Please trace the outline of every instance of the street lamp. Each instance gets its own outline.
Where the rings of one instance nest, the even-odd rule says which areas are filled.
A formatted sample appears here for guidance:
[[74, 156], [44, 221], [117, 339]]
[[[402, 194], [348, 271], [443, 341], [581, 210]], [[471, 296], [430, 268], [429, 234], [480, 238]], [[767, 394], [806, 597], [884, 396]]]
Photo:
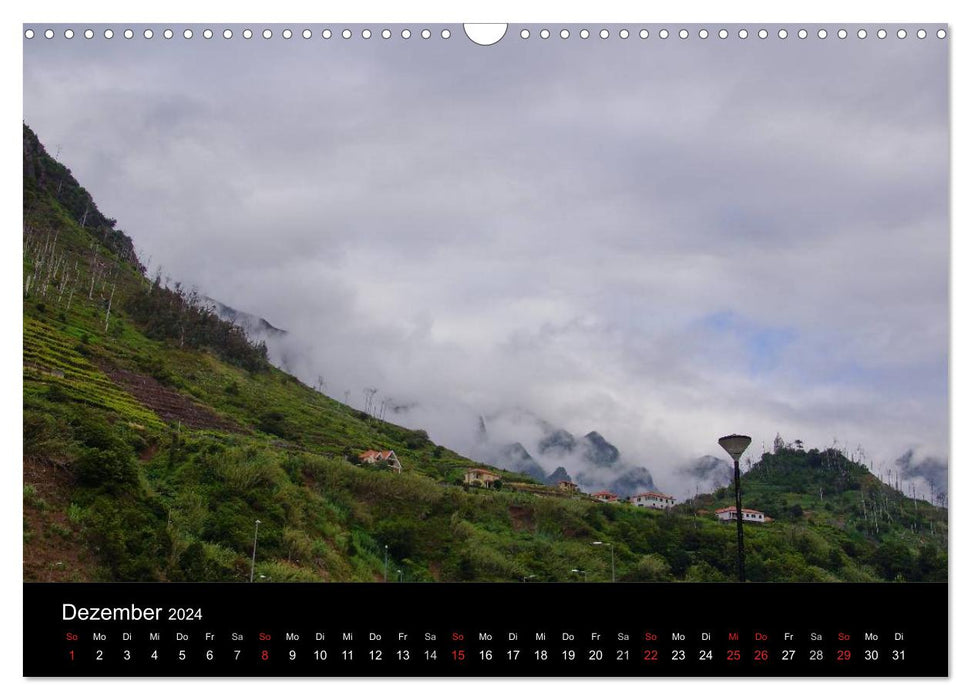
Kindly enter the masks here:
[[398, 580], [399, 584], [401, 581], [402, 583], [403, 573], [401, 569], [397, 569]]
[[745, 582], [744, 564], [743, 521], [741, 500], [739, 459], [751, 442], [751, 437], [742, 435], [734, 434], [720, 438], [718, 441], [721, 447], [732, 456], [734, 463], [734, 479], [736, 508], [735, 512], [737, 524], [737, 555], [738, 581]]
[[388, 546], [386, 543], [384, 546], [385, 553], [384, 562], [384, 582], [387, 582], [388, 578]]
[[528, 575], [521, 577], [523, 583], [525, 583], [530, 579], [532, 579], [536, 577], [536, 575]]
[[586, 577], [587, 571], [575, 568], [570, 571], [572, 572], [583, 576], [583, 579], [585, 583], [587, 581]]
[[257, 545], [258, 535], [258, 527], [261, 522], [258, 518], [255, 522], [254, 544], [252, 556], [251, 569], [250, 582], [252, 583], [254, 579], [255, 567], [255, 561]]
[[602, 546], [604, 545], [609, 546], [611, 555], [611, 568], [612, 576], [611, 581], [616, 583], [615, 572], [614, 547], [613, 543], [608, 543], [600, 541], [594, 541], [592, 544], [596, 546]]
[[63, 562], [57, 561], [59, 562], [54, 562], [50, 564], [49, 571], [49, 581], [53, 581], [53, 571], [55, 567], [59, 568], [63, 566]]

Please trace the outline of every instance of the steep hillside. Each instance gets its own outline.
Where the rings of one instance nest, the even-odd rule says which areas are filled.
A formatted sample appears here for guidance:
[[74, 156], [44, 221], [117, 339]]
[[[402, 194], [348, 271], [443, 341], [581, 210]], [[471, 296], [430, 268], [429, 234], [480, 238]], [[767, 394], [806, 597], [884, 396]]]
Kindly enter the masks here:
[[[619, 580], [726, 580], [734, 568], [734, 530], [685, 506], [674, 512], [649, 511], [559, 492], [523, 474], [499, 471], [501, 482], [488, 490], [463, 484], [466, 469], [480, 465], [428, 439], [427, 433], [384, 422], [323, 395], [267, 363], [266, 349], [201, 303], [193, 292], [146, 278], [130, 239], [105, 217], [68, 169], [51, 158], [25, 125], [23, 262], [24, 578], [30, 581], [104, 580], [249, 581], [256, 520], [260, 520], [255, 581], [442, 581], [579, 580], [575, 568], [592, 581], [610, 579], [610, 555], [592, 541], [613, 542]], [[910, 534], [859, 524], [850, 514], [861, 490], [835, 480], [826, 497], [847, 507], [822, 522], [807, 514], [812, 493], [800, 493], [806, 503], [798, 519], [773, 523], [753, 534], [753, 553], [778, 565], [752, 566], [754, 580], [874, 580], [897, 577], [880, 548], [888, 543], [916, 561], [927, 554], [924, 541], [945, 542], [944, 511], [919, 504], [918, 525]], [[359, 464], [356, 456], [366, 450], [394, 450], [404, 468], [397, 474], [384, 464]], [[942, 547], [934, 568], [910, 567], [898, 575], [923, 581], [946, 575]], [[771, 493], [789, 508], [796, 502], [782, 491]], [[925, 524], [930, 517], [939, 529], [928, 536]]]

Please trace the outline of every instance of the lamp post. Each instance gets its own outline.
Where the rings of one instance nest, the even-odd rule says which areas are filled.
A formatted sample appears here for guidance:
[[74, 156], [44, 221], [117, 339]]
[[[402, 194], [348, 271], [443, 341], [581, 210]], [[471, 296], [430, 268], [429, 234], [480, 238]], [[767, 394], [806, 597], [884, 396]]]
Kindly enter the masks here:
[[49, 581], [53, 581], [53, 571], [55, 567], [59, 568], [63, 566], [63, 562], [57, 561], [59, 562], [54, 562], [50, 564], [49, 571]]
[[255, 560], [257, 547], [258, 535], [258, 527], [261, 522], [258, 518], [255, 522], [254, 543], [252, 557], [251, 566], [251, 571], [250, 582], [252, 583], [254, 579], [255, 567]]
[[609, 543], [600, 541], [594, 541], [592, 544], [596, 546], [602, 546], [604, 545], [609, 546], [611, 555], [611, 581], [616, 583], [615, 570], [614, 547], [613, 543]]
[[742, 435], [733, 434], [719, 439], [718, 442], [722, 448], [732, 456], [734, 463], [734, 480], [736, 508], [735, 512], [737, 525], [737, 556], [738, 578], [739, 582], [745, 582], [744, 563], [743, 525], [740, 484], [739, 458], [751, 442], [751, 437]]
[[521, 577], [523, 583], [527, 583], [529, 579], [532, 579], [536, 577], [535, 575], [529, 575]]
[[386, 543], [384, 546], [385, 553], [384, 562], [384, 582], [387, 582], [388, 578], [388, 546]]
[[570, 571], [572, 572], [583, 576], [583, 581], [586, 582], [586, 577], [587, 571], [575, 568]]

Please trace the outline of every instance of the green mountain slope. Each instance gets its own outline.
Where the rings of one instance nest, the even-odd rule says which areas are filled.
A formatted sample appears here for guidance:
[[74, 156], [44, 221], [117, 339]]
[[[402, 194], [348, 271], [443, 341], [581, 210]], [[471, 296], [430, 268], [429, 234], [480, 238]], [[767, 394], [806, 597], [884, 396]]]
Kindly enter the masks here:
[[[784, 569], [804, 564], [839, 574], [841, 579], [854, 580], [854, 567], [842, 568], [842, 561], [867, 561], [864, 581], [875, 575], [882, 580], [922, 580], [945, 581], [947, 577], [947, 510], [910, 498], [880, 481], [863, 465], [852, 461], [836, 450], [779, 448], [775, 453], [766, 453], [742, 478], [743, 506], [760, 510], [773, 519], [769, 528], [787, 533], [793, 551], [789, 556], [778, 558], [773, 538], [765, 536], [769, 529], [752, 526], [746, 560], [747, 574], [758, 579], [775, 580], [784, 575]], [[696, 511], [710, 511], [735, 504], [733, 488], [722, 488], [714, 494], [701, 496], [679, 507]]]
[[[104, 216], [67, 168], [53, 160], [25, 125], [23, 266], [24, 578], [29, 581], [110, 580], [249, 581], [255, 524], [260, 519], [255, 581], [411, 581], [610, 580], [610, 553], [592, 541], [613, 542], [618, 580], [730, 580], [734, 567], [734, 531], [704, 512], [717, 497], [666, 513], [600, 503], [585, 496], [563, 494], [519, 474], [502, 473], [502, 488], [484, 489], [463, 486], [465, 470], [478, 464], [428, 439], [427, 433], [381, 421], [315, 391], [267, 362], [265, 347], [249, 344], [242, 332], [199, 306], [192, 293], [146, 278], [129, 238]], [[940, 580], [946, 576], [946, 511], [919, 503], [911, 529], [902, 518], [893, 527], [856, 516], [860, 492], [875, 503], [891, 498], [875, 483], [826, 482], [828, 509], [812, 507], [812, 492], [758, 481], [752, 472], [745, 479], [752, 501], [793, 513], [759, 529], [751, 527], [752, 580]], [[356, 455], [367, 449], [394, 450], [405, 469], [396, 474], [384, 465], [357, 465]]]

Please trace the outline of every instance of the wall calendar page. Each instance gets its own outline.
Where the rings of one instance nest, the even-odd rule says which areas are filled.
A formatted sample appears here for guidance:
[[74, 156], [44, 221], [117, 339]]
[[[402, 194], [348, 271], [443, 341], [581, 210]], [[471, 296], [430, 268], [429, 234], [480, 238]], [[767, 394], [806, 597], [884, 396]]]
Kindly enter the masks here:
[[944, 678], [949, 677], [950, 245], [950, 26], [945, 23], [23, 23], [22, 187], [23, 675], [32, 678], [143, 677]]

